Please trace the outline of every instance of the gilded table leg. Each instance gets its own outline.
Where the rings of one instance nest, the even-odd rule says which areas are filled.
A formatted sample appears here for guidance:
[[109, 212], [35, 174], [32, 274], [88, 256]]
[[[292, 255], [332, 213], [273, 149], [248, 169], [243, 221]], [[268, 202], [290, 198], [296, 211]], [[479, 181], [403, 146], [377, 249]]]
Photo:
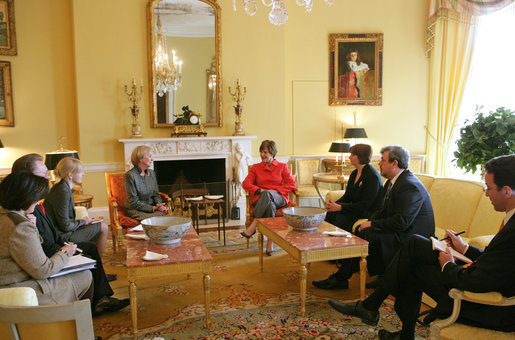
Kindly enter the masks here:
[[259, 258], [261, 272], [263, 272], [263, 234], [260, 232], [258, 232], [258, 240]]
[[365, 286], [366, 276], [367, 266], [367, 262], [365, 257], [361, 257], [360, 264], [360, 297], [362, 301], [365, 297]]
[[137, 326], [137, 299], [136, 288], [136, 284], [135, 280], [129, 280], [130, 285], [129, 286], [129, 290], [130, 304], [131, 312], [133, 327], [133, 338], [137, 340], [137, 331], [138, 333]]
[[324, 206], [325, 206], [325, 199], [322, 195], [319, 188], [319, 182], [317, 181], [313, 181], [314, 183], [315, 188], [321, 200], [322, 201]]
[[306, 265], [301, 265], [300, 270], [300, 289], [301, 309], [301, 316], [304, 317], [305, 313], [306, 293], [307, 274], [307, 270]]
[[209, 329], [210, 327], [210, 287], [211, 279], [209, 274], [205, 273], [204, 276], [203, 282], [204, 290], [205, 306], [206, 324], [206, 328]]

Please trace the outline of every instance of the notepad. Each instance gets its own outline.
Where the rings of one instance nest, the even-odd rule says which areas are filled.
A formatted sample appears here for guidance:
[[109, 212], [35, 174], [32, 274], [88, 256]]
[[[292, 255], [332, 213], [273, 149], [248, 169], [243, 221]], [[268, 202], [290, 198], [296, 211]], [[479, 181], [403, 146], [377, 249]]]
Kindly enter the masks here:
[[54, 278], [71, 273], [95, 268], [96, 264], [96, 260], [86, 257], [82, 255], [76, 255], [69, 258], [68, 264], [64, 267], [57, 273], [49, 277]]
[[[441, 241], [440, 241], [433, 237], [430, 237], [430, 238], [432, 242], [432, 249], [434, 250], [438, 250], [443, 252], [447, 252], [447, 244]], [[450, 247], [449, 248], [454, 258], [462, 261], [466, 263], [470, 263], [473, 262], [472, 260], [462, 254], [458, 252], [454, 249]]]

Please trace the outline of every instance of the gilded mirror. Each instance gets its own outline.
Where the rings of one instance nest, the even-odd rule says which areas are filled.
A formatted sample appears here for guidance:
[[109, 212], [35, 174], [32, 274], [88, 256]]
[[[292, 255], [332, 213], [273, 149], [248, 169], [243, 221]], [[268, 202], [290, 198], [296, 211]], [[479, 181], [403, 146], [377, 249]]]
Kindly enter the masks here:
[[[182, 108], [186, 106], [191, 110], [201, 115], [201, 123], [205, 126], [222, 127], [222, 116], [220, 58], [220, 8], [215, 0], [150, 0], [148, 8], [149, 68], [151, 116], [152, 127], [170, 127], [182, 112]], [[166, 52], [170, 72], [163, 78], [162, 63], [162, 52]], [[167, 88], [164, 93], [163, 88]]]

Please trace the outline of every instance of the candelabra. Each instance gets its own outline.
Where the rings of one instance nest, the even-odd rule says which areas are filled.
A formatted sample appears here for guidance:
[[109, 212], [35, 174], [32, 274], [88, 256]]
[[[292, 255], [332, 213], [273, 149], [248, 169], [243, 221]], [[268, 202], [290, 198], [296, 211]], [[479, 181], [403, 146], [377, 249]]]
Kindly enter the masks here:
[[125, 91], [128, 96], [128, 100], [133, 105], [128, 107], [131, 109], [132, 117], [132, 134], [131, 138], [139, 138], [143, 137], [141, 133], [141, 129], [139, 123], [139, 108], [137, 104], [141, 99], [143, 91], [143, 81], [141, 82], [141, 86], [138, 87], [136, 84], [135, 78], [133, 78], [132, 87], [131, 85], [130, 92], [127, 85], [125, 85]]
[[244, 99], [246, 92], [246, 86], [241, 87], [240, 83], [240, 79], [238, 78], [234, 91], [231, 90], [231, 86], [229, 86], [229, 92], [236, 104], [234, 107], [235, 109], [236, 118], [235, 127], [235, 131], [234, 136], [245, 135], [243, 129], [243, 125], [241, 121], [241, 117], [243, 109], [241, 103]]

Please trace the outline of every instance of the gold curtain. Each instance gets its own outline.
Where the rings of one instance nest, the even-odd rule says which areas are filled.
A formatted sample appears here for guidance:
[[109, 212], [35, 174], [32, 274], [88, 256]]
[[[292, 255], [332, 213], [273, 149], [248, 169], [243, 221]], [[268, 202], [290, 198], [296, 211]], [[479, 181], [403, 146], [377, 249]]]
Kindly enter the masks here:
[[474, 17], [447, 9], [440, 9], [438, 17], [433, 20], [428, 28], [431, 32], [431, 39], [432, 45], [429, 52], [430, 61], [429, 78], [429, 97], [426, 150], [426, 169], [428, 173], [440, 176], [445, 176], [448, 150], [454, 126], [457, 119], [467, 78], [469, 71], [472, 52], [472, 46], [475, 29], [475, 22]]

